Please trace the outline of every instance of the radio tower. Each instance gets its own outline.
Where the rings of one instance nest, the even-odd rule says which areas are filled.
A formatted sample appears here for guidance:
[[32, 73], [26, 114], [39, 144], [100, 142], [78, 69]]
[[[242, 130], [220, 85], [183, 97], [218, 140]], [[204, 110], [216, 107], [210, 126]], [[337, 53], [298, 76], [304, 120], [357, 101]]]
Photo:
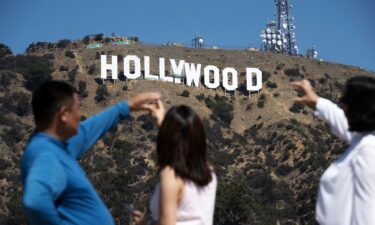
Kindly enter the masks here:
[[262, 44], [262, 49], [266, 51], [271, 51], [283, 53], [285, 54], [296, 55], [298, 54], [298, 48], [296, 42], [295, 27], [293, 23], [294, 19], [291, 15], [291, 11], [293, 7], [288, 0], [274, 0], [277, 8], [276, 21], [270, 21], [267, 25], [266, 29], [261, 32]]

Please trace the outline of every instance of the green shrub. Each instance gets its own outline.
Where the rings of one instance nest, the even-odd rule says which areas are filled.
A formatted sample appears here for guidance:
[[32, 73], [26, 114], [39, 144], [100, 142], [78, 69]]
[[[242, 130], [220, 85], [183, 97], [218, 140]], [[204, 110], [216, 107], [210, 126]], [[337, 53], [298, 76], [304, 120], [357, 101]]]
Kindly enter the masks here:
[[12, 147], [16, 144], [21, 141], [23, 137], [24, 131], [22, 131], [20, 127], [19, 128], [17, 124], [17, 126], [13, 126], [10, 128], [5, 129], [0, 135], [3, 140], [8, 146]]
[[96, 92], [96, 96], [95, 98], [96, 102], [100, 102], [107, 99], [109, 95], [109, 93], [105, 85], [99, 85], [97, 88]]
[[146, 115], [142, 115], [137, 118], [137, 121], [141, 122], [141, 127], [146, 131], [150, 131], [154, 129], [154, 122], [150, 116], [145, 114]]
[[210, 97], [206, 97], [205, 100], [206, 106], [211, 109], [213, 113], [212, 116], [213, 119], [217, 119], [223, 122], [225, 126], [229, 126], [231, 122], [233, 119], [233, 105], [229, 102], [228, 98], [224, 96], [220, 96], [216, 94], [214, 98]]
[[189, 97], [190, 95], [189, 91], [188, 90], [184, 90], [180, 95], [180, 96], [185, 97]]
[[1, 158], [0, 159], [0, 170], [4, 170], [12, 166], [12, 163], [9, 161], [5, 159]]
[[96, 66], [93, 64], [92, 66], [91, 64], [88, 70], [88, 74], [93, 75], [96, 71]]
[[285, 64], [284, 63], [280, 63], [276, 66], [276, 70], [282, 70], [285, 66]]
[[204, 96], [205, 98], [204, 94], [200, 94], [196, 96], [195, 97], [200, 101], [204, 100]]
[[262, 71], [262, 81], [264, 82], [269, 81], [267, 80], [271, 77], [271, 73], [267, 71]]
[[90, 36], [88, 35], [86, 35], [82, 40], [85, 45], [86, 43], [86, 45], [90, 43]]
[[284, 72], [285, 74], [291, 77], [300, 77], [301, 75], [299, 68], [288, 68], [290, 69], [285, 69]]
[[75, 83], [77, 74], [78, 74], [78, 69], [76, 68], [74, 69], [68, 73], [69, 80], [71, 83]]
[[16, 75], [17, 74], [15, 74], [11, 72], [0, 72], [0, 91], [2, 91], [7, 90], [11, 83], [14, 79]]
[[7, 55], [12, 55], [12, 52], [8, 46], [1, 43], [0, 44], [0, 58], [2, 58]]
[[95, 37], [95, 41], [101, 41], [103, 38], [104, 34], [103, 34], [99, 33], [101, 34], [96, 34]]
[[88, 95], [86, 82], [84, 81], [79, 81], [78, 88], [80, 97], [83, 98], [87, 97]]
[[1, 99], [3, 109], [7, 112], [11, 112], [15, 113], [19, 116], [23, 116], [27, 115], [30, 111], [31, 107], [30, 106], [31, 99], [30, 101], [30, 96], [24, 92], [17, 92], [11, 93], [7, 92]]
[[298, 103], [294, 103], [290, 109], [289, 107], [289, 111], [295, 113], [299, 113], [303, 110], [305, 106], [302, 104]]
[[70, 69], [66, 66], [62, 65], [61, 67], [60, 65], [59, 71], [67, 71]]
[[257, 108], [263, 108], [265, 104], [266, 100], [266, 96], [263, 94], [262, 93], [258, 100], [257, 106], [259, 107]]
[[75, 58], [75, 54], [71, 51], [66, 51], [65, 54], [65, 56], [69, 57], [74, 59]]
[[32, 91], [36, 89], [42, 82], [47, 81], [52, 79], [51, 74], [53, 71], [53, 64], [49, 57], [45, 56], [18, 55], [16, 56], [11, 56], [0, 59], [0, 69], [7, 70], [11, 70], [15, 72], [20, 73], [24, 77], [25, 81], [24, 85], [27, 89]]
[[270, 88], [277, 88], [277, 84], [273, 82], [267, 81], [266, 84], [267, 87]]
[[57, 44], [57, 48], [66, 48], [71, 42], [71, 40], [67, 39], [62, 39], [64, 40], [60, 40]]

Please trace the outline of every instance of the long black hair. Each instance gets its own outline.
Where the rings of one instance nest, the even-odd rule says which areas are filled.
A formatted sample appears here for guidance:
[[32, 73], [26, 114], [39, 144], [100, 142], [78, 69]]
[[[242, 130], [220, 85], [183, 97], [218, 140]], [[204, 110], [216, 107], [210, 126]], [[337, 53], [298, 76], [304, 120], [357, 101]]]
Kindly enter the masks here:
[[180, 105], [171, 108], [167, 113], [159, 130], [157, 145], [157, 160], [160, 171], [167, 166], [172, 167], [175, 171], [176, 175], [182, 178], [190, 180], [199, 186], [206, 186], [212, 179], [212, 171], [209, 164], [207, 154], [207, 141], [206, 136], [202, 122], [197, 114], [188, 106]]
[[347, 81], [345, 86], [343, 95], [339, 102], [346, 106], [345, 112], [348, 119], [349, 130], [359, 132], [370, 132], [375, 131], [375, 78], [371, 77], [359, 76], [355, 76]]

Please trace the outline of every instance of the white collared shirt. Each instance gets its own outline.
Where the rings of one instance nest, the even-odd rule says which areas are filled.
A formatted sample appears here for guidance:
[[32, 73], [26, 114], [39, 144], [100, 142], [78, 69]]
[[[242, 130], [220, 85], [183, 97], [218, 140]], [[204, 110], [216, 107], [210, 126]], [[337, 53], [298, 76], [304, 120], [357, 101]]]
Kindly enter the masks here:
[[330, 126], [332, 133], [341, 139], [345, 140], [350, 146], [323, 174], [320, 180], [319, 192], [316, 207], [316, 220], [322, 225], [375, 225], [375, 136], [370, 133], [357, 133], [348, 131], [348, 122], [343, 110], [329, 100], [323, 98], [319, 98], [316, 108], [315, 115], [327, 122]]

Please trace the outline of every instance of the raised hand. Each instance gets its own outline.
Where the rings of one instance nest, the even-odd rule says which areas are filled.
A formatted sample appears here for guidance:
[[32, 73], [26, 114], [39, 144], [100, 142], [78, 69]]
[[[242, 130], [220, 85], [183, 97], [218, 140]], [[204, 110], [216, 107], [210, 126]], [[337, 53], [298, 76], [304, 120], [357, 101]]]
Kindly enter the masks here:
[[145, 104], [145, 108], [149, 110], [157, 125], [160, 126], [161, 126], [162, 123], [165, 115], [165, 109], [163, 104], [161, 100], [159, 98], [157, 101], [148, 103], [146, 106]]
[[155, 92], [145, 92], [147, 93], [143, 93], [139, 94], [132, 98], [128, 100], [128, 105], [130, 109], [130, 110], [135, 111], [143, 110], [147, 110], [149, 109], [145, 107], [151, 102], [154, 102], [160, 99], [160, 94]]
[[136, 209], [133, 214], [135, 222], [136, 225], [145, 225], [147, 224], [145, 214], [137, 210]]
[[319, 97], [313, 89], [309, 81], [305, 79], [304, 80], [291, 82], [291, 85], [302, 90], [304, 93], [305, 94], [301, 97], [298, 97], [294, 98], [294, 102], [304, 104], [314, 109], [315, 109]]

